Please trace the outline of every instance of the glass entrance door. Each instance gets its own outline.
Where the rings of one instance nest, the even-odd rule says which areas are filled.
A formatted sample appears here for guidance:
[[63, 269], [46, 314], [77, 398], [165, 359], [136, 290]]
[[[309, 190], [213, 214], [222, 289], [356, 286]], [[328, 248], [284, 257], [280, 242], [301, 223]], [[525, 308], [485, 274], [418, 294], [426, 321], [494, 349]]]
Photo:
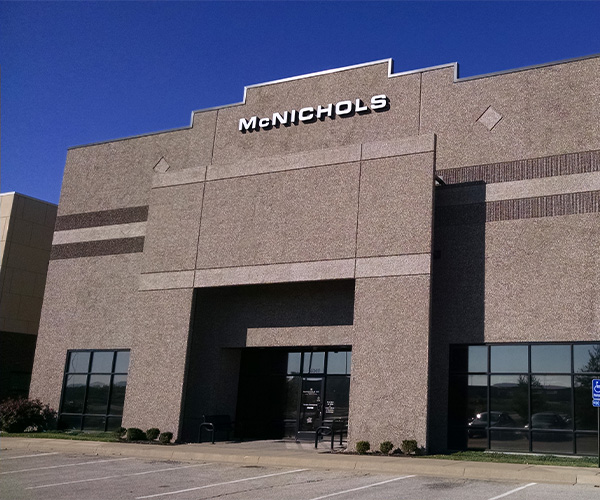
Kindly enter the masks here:
[[[311, 351], [249, 348], [242, 351], [236, 422], [238, 435], [247, 438], [279, 438], [283, 437], [314, 441], [316, 429], [321, 426], [331, 426], [335, 424], [336, 429], [348, 419], [351, 354], [349, 350], [331, 350]], [[266, 405], [256, 406], [256, 387], [261, 387], [262, 392], [269, 395]]]
[[299, 433], [314, 432], [322, 423], [323, 400], [324, 388], [324, 377], [302, 377], [302, 388], [300, 402], [300, 416], [298, 429]]

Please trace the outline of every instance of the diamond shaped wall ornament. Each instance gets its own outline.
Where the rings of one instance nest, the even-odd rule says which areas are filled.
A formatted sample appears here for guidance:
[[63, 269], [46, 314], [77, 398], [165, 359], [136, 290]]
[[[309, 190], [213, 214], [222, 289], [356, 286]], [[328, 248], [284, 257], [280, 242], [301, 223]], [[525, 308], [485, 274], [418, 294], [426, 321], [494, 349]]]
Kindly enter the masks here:
[[479, 117], [477, 121], [482, 124], [490, 131], [492, 130], [501, 119], [503, 116], [490, 106], [489, 106], [480, 117]]
[[154, 171], [158, 173], [165, 173], [170, 167], [170, 166], [163, 156], [156, 164], [153, 168]]

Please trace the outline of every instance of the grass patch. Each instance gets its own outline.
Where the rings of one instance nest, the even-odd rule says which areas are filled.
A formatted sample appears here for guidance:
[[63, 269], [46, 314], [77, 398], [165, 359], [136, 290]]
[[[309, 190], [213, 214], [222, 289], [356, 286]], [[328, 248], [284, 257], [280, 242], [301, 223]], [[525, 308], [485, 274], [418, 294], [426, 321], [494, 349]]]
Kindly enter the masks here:
[[1, 432], [0, 437], [20, 437], [27, 438], [50, 439], [63, 439], [89, 441], [116, 442], [121, 442], [112, 432], [62, 431], [52, 431], [48, 432], [28, 433], [15, 433]]
[[462, 451], [448, 454], [428, 455], [424, 458], [431, 458], [451, 460], [460, 460], [480, 462], [491, 462], [520, 464], [564, 466], [585, 467], [598, 467], [598, 457], [566, 457], [549, 455], [511, 454], [502, 453], [467, 451]]

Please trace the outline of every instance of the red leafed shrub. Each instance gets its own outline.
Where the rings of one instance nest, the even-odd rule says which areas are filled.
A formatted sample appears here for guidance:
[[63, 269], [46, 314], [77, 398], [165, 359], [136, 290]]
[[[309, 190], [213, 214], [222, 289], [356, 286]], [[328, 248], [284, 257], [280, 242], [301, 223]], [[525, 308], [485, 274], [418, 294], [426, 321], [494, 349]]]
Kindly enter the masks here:
[[0, 430], [8, 432], [22, 432], [29, 427], [36, 431], [40, 431], [45, 430], [53, 426], [56, 422], [57, 412], [49, 407], [49, 405], [43, 403], [38, 399], [32, 399], [21, 398], [19, 399], [9, 399], [0, 403]]

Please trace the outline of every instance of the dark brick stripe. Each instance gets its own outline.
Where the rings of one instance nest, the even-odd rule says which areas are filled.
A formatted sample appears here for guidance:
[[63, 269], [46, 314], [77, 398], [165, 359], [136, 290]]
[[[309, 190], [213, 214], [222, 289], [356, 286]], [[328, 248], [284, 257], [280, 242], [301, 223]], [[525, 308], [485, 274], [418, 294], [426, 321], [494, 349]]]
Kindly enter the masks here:
[[478, 181], [483, 181], [487, 183], [492, 183], [514, 181], [556, 176], [600, 171], [600, 150], [573, 153], [537, 158], [481, 165], [438, 170], [437, 174], [442, 177], [446, 184], [453, 184]]
[[436, 209], [436, 224], [447, 226], [473, 224], [523, 219], [594, 213], [600, 213], [600, 191], [590, 191], [529, 198], [496, 201], [484, 203], [477, 203], [465, 205], [445, 206]]
[[94, 227], [147, 221], [148, 217], [148, 206], [133, 207], [109, 210], [68, 215], [58, 216], [56, 220], [55, 231]]
[[600, 212], [600, 191], [571, 193], [531, 198], [495, 201], [486, 203], [486, 222], [492, 222], [510, 220], [582, 214]]
[[83, 242], [55, 245], [52, 246], [50, 260], [69, 259], [83, 257], [102, 256], [142, 252], [144, 245], [144, 237], [134, 237], [132, 238], [125, 238], [104, 240]]

